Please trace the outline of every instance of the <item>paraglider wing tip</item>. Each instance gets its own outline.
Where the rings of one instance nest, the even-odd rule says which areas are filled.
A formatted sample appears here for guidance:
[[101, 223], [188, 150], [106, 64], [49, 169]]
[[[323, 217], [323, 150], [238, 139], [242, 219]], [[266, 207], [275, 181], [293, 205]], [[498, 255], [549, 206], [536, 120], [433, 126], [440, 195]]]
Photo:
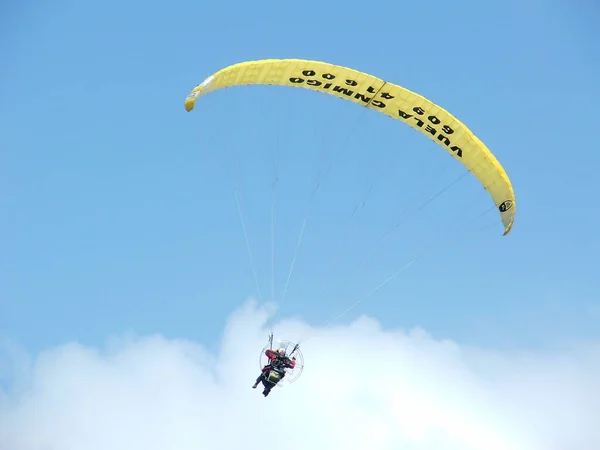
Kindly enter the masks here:
[[503, 236], [505, 236], [509, 234], [513, 226], [514, 222], [514, 218], [513, 218], [508, 225], [505, 230], [503, 234]]
[[187, 97], [184, 103], [186, 111], [189, 112], [194, 109], [195, 99], [196, 101], [195, 97]]
[[207, 89], [214, 79], [214, 75], [211, 75], [204, 80], [200, 85], [196, 86], [186, 98], [185, 101], [185, 105], [186, 111], [190, 112], [194, 107], [196, 101], [199, 96], [204, 95], [204, 93], [209, 92]]

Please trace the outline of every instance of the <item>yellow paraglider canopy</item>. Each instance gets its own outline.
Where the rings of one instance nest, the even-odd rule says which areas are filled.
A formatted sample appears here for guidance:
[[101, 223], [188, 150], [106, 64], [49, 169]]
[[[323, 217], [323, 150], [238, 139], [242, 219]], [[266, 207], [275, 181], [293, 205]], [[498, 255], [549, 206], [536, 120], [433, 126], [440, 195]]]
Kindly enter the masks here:
[[514, 191], [505, 170], [484, 143], [471, 132], [469, 128], [447, 111], [424, 97], [398, 85], [387, 82], [372, 75], [344, 67], [324, 62], [296, 59], [268, 59], [238, 63], [224, 68], [207, 78], [200, 84], [194, 88], [185, 100], [186, 111], [191, 111], [199, 97], [215, 90], [232, 86], [257, 84], [299, 87], [325, 93], [366, 107], [378, 111], [404, 123], [419, 131], [442, 147], [469, 170], [479, 181], [489, 193], [499, 211], [504, 228], [504, 235], [509, 233], [513, 225], [516, 208]]

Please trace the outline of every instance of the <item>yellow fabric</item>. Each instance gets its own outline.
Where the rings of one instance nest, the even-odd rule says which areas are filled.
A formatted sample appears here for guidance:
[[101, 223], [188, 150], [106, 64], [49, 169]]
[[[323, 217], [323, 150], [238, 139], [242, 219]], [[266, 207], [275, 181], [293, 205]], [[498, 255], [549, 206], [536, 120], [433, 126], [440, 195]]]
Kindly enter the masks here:
[[218, 89], [239, 85], [264, 84], [306, 88], [338, 97], [375, 110], [401, 121], [424, 134], [442, 147], [469, 170], [488, 191], [498, 209], [505, 229], [504, 234], [508, 234], [512, 227], [516, 210], [515, 197], [511, 183], [504, 169], [483, 142], [476, 137], [466, 126], [446, 110], [427, 99], [398, 85], [386, 82], [372, 75], [344, 67], [323, 62], [297, 59], [269, 59], [239, 63], [226, 67], [205, 79], [204, 82], [194, 88], [185, 100], [185, 109], [190, 112], [194, 107], [197, 98]]

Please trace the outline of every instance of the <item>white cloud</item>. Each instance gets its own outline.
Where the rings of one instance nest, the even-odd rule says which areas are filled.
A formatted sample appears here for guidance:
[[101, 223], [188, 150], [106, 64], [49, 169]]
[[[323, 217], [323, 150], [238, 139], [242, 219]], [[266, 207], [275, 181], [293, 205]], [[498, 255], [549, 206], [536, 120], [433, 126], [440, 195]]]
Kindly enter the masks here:
[[600, 345], [549, 355], [529, 353], [511, 354], [464, 347], [450, 341], [436, 340], [418, 328], [409, 332], [383, 330], [376, 321], [364, 317], [349, 325], [317, 330], [298, 320], [288, 320], [278, 325], [282, 338], [295, 339], [312, 336], [301, 345], [307, 362], [303, 376], [294, 384], [275, 391], [267, 398], [250, 388], [258, 373], [258, 353], [269, 331], [262, 328], [267, 314], [248, 304], [230, 317], [218, 355], [211, 355], [197, 343], [154, 336], [113, 338], [102, 351], [71, 343], [42, 353], [18, 381], [19, 388], [0, 396], [0, 450], [171, 450], [262, 449], [269, 447], [292, 450], [321, 449], [374, 449], [591, 450], [600, 448]]

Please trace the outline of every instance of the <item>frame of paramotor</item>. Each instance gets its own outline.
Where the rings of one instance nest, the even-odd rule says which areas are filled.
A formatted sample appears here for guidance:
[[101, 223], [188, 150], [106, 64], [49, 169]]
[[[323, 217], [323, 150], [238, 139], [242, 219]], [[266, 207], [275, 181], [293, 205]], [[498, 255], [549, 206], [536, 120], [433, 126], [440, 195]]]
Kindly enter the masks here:
[[282, 347], [285, 351], [285, 353], [289, 358], [296, 357], [296, 364], [294, 369], [286, 368], [286, 375], [281, 382], [276, 385], [281, 387], [286, 384], [290, 384], [296, 381], [302, 374], [304, 367], [304, 358], [298, 344], [285, 340], [273, 340], [272, 335], [269, 339], [269, 343], [263, 347], [259, 359], [260, 369], [269, 364], [269, 360], [265, 353], [267, 349], [276, 350]]

